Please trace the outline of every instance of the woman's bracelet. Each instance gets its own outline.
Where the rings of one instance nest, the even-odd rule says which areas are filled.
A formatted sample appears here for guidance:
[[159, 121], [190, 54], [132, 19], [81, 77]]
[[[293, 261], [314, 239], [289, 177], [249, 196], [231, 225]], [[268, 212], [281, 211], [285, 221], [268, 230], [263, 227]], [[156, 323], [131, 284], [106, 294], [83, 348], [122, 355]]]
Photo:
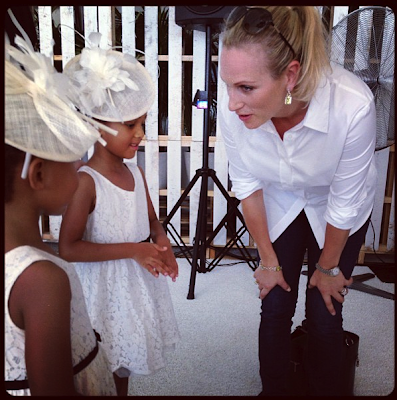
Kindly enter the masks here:
[[268, 267], [270, 266], [265, 266], [262, 264], [262, 260], [261, 259], [259, 263], [259, 267], [261, 270], [274, 271], [281, 271], [282, 269], [282, 267], [280, 266]]

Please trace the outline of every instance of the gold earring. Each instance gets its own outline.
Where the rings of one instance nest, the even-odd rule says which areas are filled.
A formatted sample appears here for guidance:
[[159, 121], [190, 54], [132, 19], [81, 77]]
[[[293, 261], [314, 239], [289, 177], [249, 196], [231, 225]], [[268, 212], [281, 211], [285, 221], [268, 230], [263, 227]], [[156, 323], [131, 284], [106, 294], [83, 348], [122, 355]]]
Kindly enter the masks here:
[[287, 93], [285, 97], [285, 103], [286, 105], [290, 105], [292, 102], [292, 97], [291, 93], [289, 89], [287, 89]]

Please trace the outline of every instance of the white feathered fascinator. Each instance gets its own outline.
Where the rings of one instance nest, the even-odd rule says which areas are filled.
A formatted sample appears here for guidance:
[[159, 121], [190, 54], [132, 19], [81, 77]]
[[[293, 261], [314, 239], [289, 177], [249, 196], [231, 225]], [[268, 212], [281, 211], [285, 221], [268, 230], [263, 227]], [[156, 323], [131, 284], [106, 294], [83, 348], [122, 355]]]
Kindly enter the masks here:
[[[22, 178], [26, 177], [26, 172], [31, 154], [41, 158], [61, 162], [71, 162], [81, 159], [87, 151], [96, 141], [101, 140], [99, 132], [94, 126], [98, 126], [97, 122], [79, 113], [64, 94], [65, 88], [69, 85], [67, 77], [57, 72], [49, 58], [40, 53], [35, 52], [29, 39], [25, 33], [25, 40], [17, 35], [15, 39], [15, 47], [6, 42], [5, 47], [5, 143], [26, 152], [25, 163]], [[111, 133], [116, 134], [118, 132], [105, 127]]]
[[89, 47], [85, 47], [80, 54], [70, 60], [64, 68], [64, 72], [71, 80], [73, 85], [69, 93], [71, 100], [82, 112], [91, 117], [104, 121], [121, 122], [133, 120], [145, 114], [154, 102], [155, 89], [149, 74], [142, 64], [131, 55], [112, 49], [102, 49], [99, 44], [101, 37], [100, 33], [94, 32], [89, 35]]

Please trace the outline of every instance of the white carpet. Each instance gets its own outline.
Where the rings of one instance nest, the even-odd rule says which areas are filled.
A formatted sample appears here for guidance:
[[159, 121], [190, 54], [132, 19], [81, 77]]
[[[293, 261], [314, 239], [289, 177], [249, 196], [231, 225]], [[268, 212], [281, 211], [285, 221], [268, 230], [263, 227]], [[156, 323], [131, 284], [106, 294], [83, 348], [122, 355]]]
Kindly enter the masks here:
[[[177, 282], [168, 281], [181, 334], [181, 341], [174, 353], [169, 353], [167, 366], [152, 376], [131, 377], [129, 395], [150, 396], [256, 396], [261, 390], [258, 356], [258, 331], [260, 316], [260, 303], [257, 286], [254, 281], [253, 272], [246, 263], [239, 263], [235, 260], [222, 260], [221, 264], [232, 263], [228, 266], [219, 265], [210, 272], [196, 274], [195, 299], [187, 300], [191, 268], [187, 260], [183, 258], [177, 258], [180, 272]], [[355, 388], [355, 396], [382, 396], [390, 394], [394, 387], [395, 366], [394, 347], [395, 340], [394, 301], [354, 290], [350, 290], [344, 304], [344, 329], [355, 333], [360, 336], [359, 349], [359, 365], [356, 369]], [[304, 317], [304, 293], [307, 277], [302, 275], [300, 282], [300, 293], [293, 328], [301, 323]], [[394, 293], [394, 284], [382, 282], [376, 277], [364, 283]], [[372, 271], [366, 267], [356, 267], [353, 276]]]

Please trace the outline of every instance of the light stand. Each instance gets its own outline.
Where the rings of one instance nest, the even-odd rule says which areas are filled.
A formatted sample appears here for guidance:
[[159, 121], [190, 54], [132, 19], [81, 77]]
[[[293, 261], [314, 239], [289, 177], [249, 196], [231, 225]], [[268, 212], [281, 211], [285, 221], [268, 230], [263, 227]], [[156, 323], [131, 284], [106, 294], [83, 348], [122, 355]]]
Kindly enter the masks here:
[[[189, 289], [187, 299], [194, 299], [194, 290], [197, 271], [204, 273], [213, 269], [217, 265], [228, 249], [235, 244], [253, 271], [256, 268], [255, 259], [251, 258], [248, 251], [242, 242], [241, 237], [247, 230], [245, 226], [244, 219], [238, 207], [239, 201], [235, 198], [231, 197], [218, 179], [214, 170], [209, 168], [208, 162], [209, 144], [211, 95], [210, 88], [211, 52], [211, 25], [206, 25], [206, 49], [205, 80], [205, 94], [201, 91], [197, 91], [195, 99], [196, 106], [205, 107], [198, 102], [204, 99], [198, 96], [202, 95], [207, 96], [207, 106], [204, 110], [203, 145], [203, 157], [202, 168], [197, 170], [195, 175], [163, 223], [164, 229], [169, 232], [191, 265], [191, 273]], [[189, 193], [197, 181], [201, 176], [201, 185], [196, 229], [193, 246], [193, 253], [189, 250], [176, 230], [172, 225], [170, 221]], [[226, 215], [207, 239], [207, 220], [208, 180], [210, 177], [226, 199], [229, 209]], [[224, 225], [232, 232], [233, 236], [224, 249], [220, 256], [214, 259], [212, 263], [207, 267], [206, 264], [206, 250], [210, 245], [213, 239]], [[242, 227], [236, 232], [232, 227], [230, 223], [236, 215], [242, 223]], [[182, 246], [178, 243], [182, 242]], [[189, 258], [192, 258], [191, 263]]]

